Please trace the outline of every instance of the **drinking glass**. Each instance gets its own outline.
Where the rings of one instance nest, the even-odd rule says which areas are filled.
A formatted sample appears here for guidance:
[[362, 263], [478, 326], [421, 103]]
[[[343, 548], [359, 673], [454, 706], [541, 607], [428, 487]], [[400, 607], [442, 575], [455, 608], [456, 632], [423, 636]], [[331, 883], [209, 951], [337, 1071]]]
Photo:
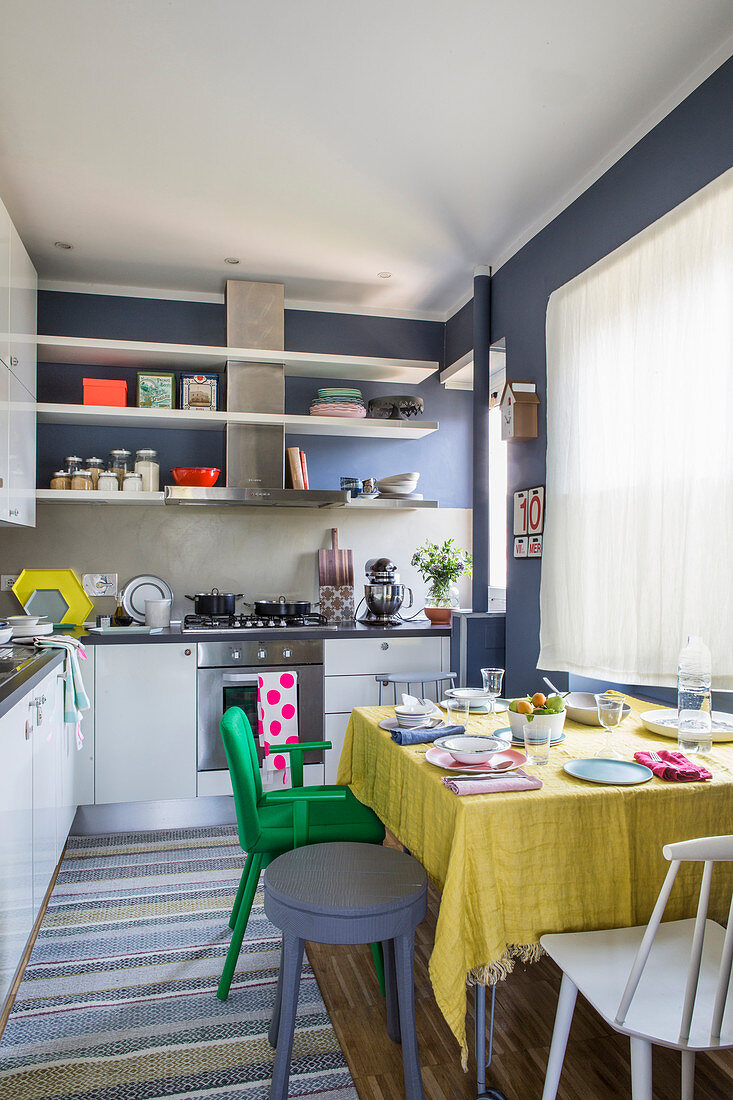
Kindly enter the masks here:
[[466, 727], [470, 711], [469, 705], [467, 701], [450, 698], [446, 700], [447, 721], [448, 725], [460, 725]]
[[598, 717], [600, 723], [606, 731], [605, 746], [595, 753], [595, 757], [610, 759], [623, 759], [622, 754], [617, 751], [613, 742], [612, 731], [617, 728], [622, 719], [625, 696], [620, 694], [604, 692], [595, 695]]
[[549, 716], [538, 715], [530, 722], [526, 722], [523, 726], [524, 746], [528, 765], [543, 765], [548, 763], [551, 734], [551, 722], [546, 720]]
[[506, 670], [499, 668], [481, 668], [484, 690], [489, 698], [490, 708], [489, 713], [491, 717], [495, 714], [495, 700], [501, 693], [503, 678]]

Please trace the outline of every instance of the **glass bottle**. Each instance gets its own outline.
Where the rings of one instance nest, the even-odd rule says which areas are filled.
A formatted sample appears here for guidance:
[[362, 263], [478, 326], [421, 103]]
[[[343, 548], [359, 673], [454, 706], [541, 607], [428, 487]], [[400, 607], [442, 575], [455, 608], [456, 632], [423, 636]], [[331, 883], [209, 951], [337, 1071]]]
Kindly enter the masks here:
[[131, 451], [124, 449], [111, 450], [109, 457], [109, 468], [117, 475], [120, 489], [123, 487], [124, 474], [131, 470]]
[[120, 591], [117, 597], [117, 605], [114, 613], [112, 617], [112, 625], [117, 626], [128, 626], [132, 624], [132, 619], [125, 610], [122, 603], [122, 592]]
[[98, 489], [98, 483], [100, 474], [105, 470], [105, 462], [101, 459], [97, 457], [86, 458], [84, 462], [84, 468], [91, 474], [94, 490]]
[[64, 459], [65, 470], [70, 474], [73, 474], [78, 469], [82, 468], [82, 458], [78, 456], [69, 456]]
[[54, 490], [69, 490], [71, 487], [71, 477], [67, 470], [61, 470], [54, 472], [51, 478], [49, 487]]
[[142, 474], [128, 470], [124, 475], [122, 488], [124, 492], [141, 492], [143, 488], [143, 479]]
[[116, 473], [112, 470], [100, 471], [97, 487], [99, 491], [108, 492], [120, 491], [119, 481]]
[[89, 471], [78, 469], [71, 476], [71, 482], [70, 486], [72, 490], [79, 491], [92, 491], [94, 487], [91, 473]]
[[678, 747], [682, 753], [709, 754], [712, 750], [711, 685], [711, 654], [707, 646], [699, 636], [690, 636], [680, 653], [678, 663]]

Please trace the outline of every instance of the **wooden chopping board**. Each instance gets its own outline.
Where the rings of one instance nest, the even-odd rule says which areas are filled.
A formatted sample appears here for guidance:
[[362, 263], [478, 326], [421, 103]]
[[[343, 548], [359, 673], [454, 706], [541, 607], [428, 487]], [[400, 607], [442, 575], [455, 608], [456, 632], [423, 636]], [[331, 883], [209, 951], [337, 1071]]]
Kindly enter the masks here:
[[353, 551], [338, 548], [338, 529], [332, 529], [331, 533], [332, 543], [332, 549], [322, 549], [318, 550], [319, 584], [333, 586], [353, 585], [354, 581], [353, 558]]

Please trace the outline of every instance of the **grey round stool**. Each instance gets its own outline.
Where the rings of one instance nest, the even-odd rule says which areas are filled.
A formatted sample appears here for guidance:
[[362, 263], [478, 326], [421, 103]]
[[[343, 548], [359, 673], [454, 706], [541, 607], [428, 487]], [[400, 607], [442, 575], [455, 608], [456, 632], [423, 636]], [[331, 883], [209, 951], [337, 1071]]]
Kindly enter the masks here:
[[264, 907], [269, 920], [283, 932], [280, 972], [268, 1040], [277, 1049], [269, 1100], [286, 1100], [303, 954], [305, 940], [329, 944], [364, 944], [381, 942], [384, 948], [387, 1027], [389, 1038], [402, 1044], [404, 1075], [404, 1094], [407, 1100], [425, 1100], [418, 1056], [414, 1004], [414, 930], [427, 914], [427, 875], [416, 859], [397, 850], [366, 843], [336, 842], [301, 847], [281, 855], [267, 867], [264, 877]]

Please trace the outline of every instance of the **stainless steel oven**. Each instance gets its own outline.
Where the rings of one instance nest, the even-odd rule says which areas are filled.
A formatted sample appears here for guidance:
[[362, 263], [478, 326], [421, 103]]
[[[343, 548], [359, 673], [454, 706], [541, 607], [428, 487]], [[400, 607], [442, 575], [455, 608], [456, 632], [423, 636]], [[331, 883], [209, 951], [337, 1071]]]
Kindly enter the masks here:
[[[303, 741], [319, 741], [323, 739], [324, 688], [323, 677], [323, 641], [311, 639], [269, 639], [260, 642], [249, 637], [224, 641], [198, 642], [197, 707], [197, 766], [199, 772], [227, 770], [227, 763], [218, 723], [225, 710], [232, 706], [239, 706], [247, 714], [257, 741], [257, 709], [258, 675], [263, 671], [274, 671], [284, 668], [297, 672], [298, 720], [299, 739]], [[322, 763], [323, 753], [305, 753], [305, 763]], [[262, 751], [258, 745], [258, 755], [262, 760]]]

